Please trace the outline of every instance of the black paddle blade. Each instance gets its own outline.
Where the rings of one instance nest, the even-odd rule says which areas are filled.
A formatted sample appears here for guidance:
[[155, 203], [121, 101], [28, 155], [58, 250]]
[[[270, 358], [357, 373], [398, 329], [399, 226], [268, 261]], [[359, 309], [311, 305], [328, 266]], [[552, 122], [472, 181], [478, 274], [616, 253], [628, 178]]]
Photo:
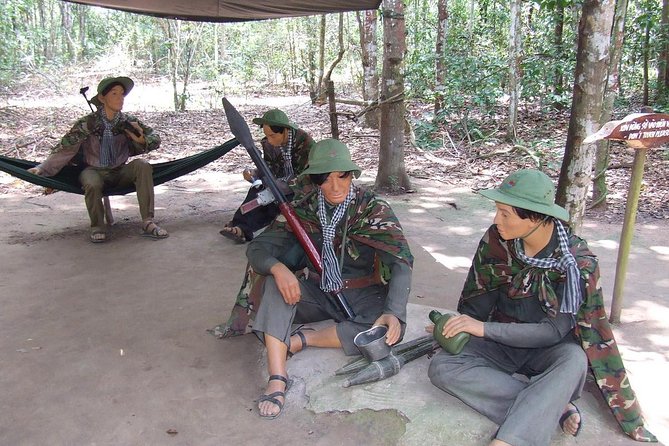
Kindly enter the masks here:
[[231, 103], [224, 97], [222, 100], [225, 113], [232, 133], [239, 142], [247, 149], [252, 150], [250, 149], [256, 150], [250, 130], [244, 119]]

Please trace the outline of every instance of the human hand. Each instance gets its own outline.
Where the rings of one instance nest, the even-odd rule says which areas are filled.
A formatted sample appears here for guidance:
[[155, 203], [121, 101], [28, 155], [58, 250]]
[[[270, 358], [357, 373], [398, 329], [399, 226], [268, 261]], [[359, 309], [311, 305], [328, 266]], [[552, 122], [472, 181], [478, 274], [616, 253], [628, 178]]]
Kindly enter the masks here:
[[248, 168], [244, 170], [242, 174], [244, 179], [249, 182], [253, 183], [254, 181], [257, 177], [257, 169], [254, 169]]
[[27, 169], [27, 172], [31, 173], [35, 175], [42, 176], [43, 172], [39, 167], [35, 166], [35, 167]]
[[453, 337], [459, 333], [465, 332], [478, 337], [484, 337], [484, 323], [467, 315], [455, 315], [449, 319], [443, 327], [442, 334], [447, 338]]
[[386, 344], [393, 345], [399, 341], [401, 334], [401, 324], [398, 318], [391, 314], [382, 314], [374, 323], [373, 325], [383, 325], [388, 327], [388, 330], [386, 334]]
[[430, 333], [428, 334], [433, 334], [435, 326], [434, 324], [430, 324], [430, 325], [425, 326], [425, 332]]
[[273, 276], [280, 292], [285, 302], [290, 305], [295, 305], [300, 301], [301, 295], [300, 283], [294, 273], [282, 263], [278, 262], [270, 268], [270, 272]]
[[128, 129], [124, 129], [125, 134], [134, 141], [139, 144], [145, 145], [146, 141], [143, 130], [140, 125], [136, 122], [127, 121], [126, 123], [131, 126], [135, 130]]

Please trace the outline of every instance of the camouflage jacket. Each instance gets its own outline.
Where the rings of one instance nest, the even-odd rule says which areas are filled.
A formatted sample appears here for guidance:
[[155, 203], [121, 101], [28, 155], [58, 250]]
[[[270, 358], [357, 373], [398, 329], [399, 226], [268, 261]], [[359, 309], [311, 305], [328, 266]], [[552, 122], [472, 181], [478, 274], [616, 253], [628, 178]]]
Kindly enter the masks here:
[[[293, 138], [293, 146], [291, 152], [291, 160], [295, 176], [297, 176], [305, 169], [308, 162], [308, 156], [314, 141], [305, 131], [299, 129], [295, 131]], [[284, 159], [280, 148], [270, 145], [266, 137], [261, 140], [263, 152], [263, 157], [269, 168], [276, 178], [280, 178], [285, 176], [284, 167]]]
[[[391, 208], [386, 202], [375, 197], [372, 192], [358, 186], [355, 200], [349, 207], [346, 218], [347, 223], [346, 248], [348, 256], [352, 259], [366, 258], [361, 250], [374, 248], [387, 253], [399, 263], [407, 265], [402, 272], [407, 269], [410, 275], [413, 262], [413, 258], [399, 222]], [[226, 322], [213, 328], [210, 332], [218, 337], [227, 337], [240, 335], [251, 332], [251, 324], [261, 303], [263, 285], [265, 276], [256, 270], [249, 264], [230, 316]], [[385, 312], [393, 314], [403, 322], [406, 318], [406, 305], [409, 295], [410, 277], [390, 282], [390, 266], [379, 262], [371, 262], [375, 265], [369, 265], [380, 277], [381, 283], [389, 284]], [[298, 190], [293, 205], [307, 232], [315, 243], [319, 241], [321, 232], [317, 214], [317, 196], [315, 187], [310, 184]], [[261, 243], [274, 234], [287, 234], [291, 231], [284, 217], [280, 214], [272, 225], [254, 240], [251, 245]], [[299, 248], [296, 256], [292, 247], [288, 247], [279, 259], [293, 269], [302, 268], [303, 250]], [[340, 225], [337, 231], [335, 242], [336, 250], [340, 251], [344, 225]], [[295, 239], [291, 236], [291, 243], [295, 245]], [[282, 243], [281, 250], [285, 250]]]
[[[45, 176], [52, 176], [56, 174], [67, 164], [75, 164], [83, 167], [87, 166], [100, 167], [100, 147], [104, 126], [100, 115], [96, 112], [83, 117], [76, 121], [71, 129], [52, 150], [48, 158], [39, 165]], [[129, 157], [139, 155], [157, 149], [160, 145], [160, 137], [152, 129], [141, 122], [135, 117], [119, 111], [121, 115], [119, 120], [112, 130], [114, 136], [113, 147], [115, 151], [115, 165], [110, 167], [117, 167], [126, 163]], [[129, 122], [137, 122], [143, 130], [146, 141], [145, 145], [138, 144], [128, 137], [123, 129], [127, 126]]]
[[[613, 414], [625, 433], [635, 440], [648, 442], [657, 441], [654, 435], [645, 428], [640, 406], [631, 387], [610, 325], [607, 318], [599, 281], [600, 275], [597, 258], [589, 249], [586, 241], [570, 233], [569, 243], [571, 252], [577, 260], [581, 278], [586, 284], [586, 296], [576, 316], [576, 326], [574, 331], [586, 354], [591, 370], [602, 393]], [[523, 263], [518, 257], [513, 242], [502, 240], [494, 224], [488, 230], [481, 240], [475, 254], [471, 268], [460, 298], [459, 309], [465, 300], [475, 299], [487, 292], [503, 286], [509, 287], [509, 294], [521, 295], [522, 291], [514, 288], [524, 286], [527, 278], [536, 275], [536, 268]], [[551, 282], [564, 280], [564, 274], [556, 270], [549, 270], [545, 272]], [[529, 294], [539, 296], [537, 283]], [[559, 246], [553, 256], [560, 256]]]
[[[388, 253], [412, 267], [413, 259], [408, 243], [403, 233], [401, 225], [388, 203], [376, 197], [372, 191], [362, 186], [356, 186], [356, 197], [349, 206], [345, 217], [346, 221], [346, 251], [349, 256], [354, 259], [358, 257], [355, 245], [351, 240], [370, 246], [375, 249]], [[293, 203], [296, 212], [308, 234], [321, 234], [321, 225], [317, 214], [318, 208], [318, 198], [317, 189], [313, 184], [309, 184], [296, 192]], [[291, 231], [284, 218], [280, 216], [272, 226]], [[339, 227], [333, 244], [337, 247], [341, 245], [343, 230]]]

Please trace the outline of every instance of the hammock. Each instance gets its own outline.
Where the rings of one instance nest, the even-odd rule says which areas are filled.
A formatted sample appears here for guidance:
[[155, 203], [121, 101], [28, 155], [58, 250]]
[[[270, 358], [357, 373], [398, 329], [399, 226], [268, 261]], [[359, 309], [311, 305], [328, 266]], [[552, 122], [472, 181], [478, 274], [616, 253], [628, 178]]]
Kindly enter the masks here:
[[[45, 187], [82, 195], [84, 194], [78, 179], [82, 166], [65, 166], [57, 175], [50, 177], [40, 176], [26, 171], [40, 163], [7, 157], [0, 155], [0, 170], [30, 183]], [[239, 144], [234, 138], [221, 145], [194, 155], [168, 162], [153, 164], [153, 173], [154, 185], [158, 185], [192, 172], [219, 158], [227, 153]], [[135, 186], [111, 188], [105, 191], [105, 195], [124, 195], [135, 191]]]

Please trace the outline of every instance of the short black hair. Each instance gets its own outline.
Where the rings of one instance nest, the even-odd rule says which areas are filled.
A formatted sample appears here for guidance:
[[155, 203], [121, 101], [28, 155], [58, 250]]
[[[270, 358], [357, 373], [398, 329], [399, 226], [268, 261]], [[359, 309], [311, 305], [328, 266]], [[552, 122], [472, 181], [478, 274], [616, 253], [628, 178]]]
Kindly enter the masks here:
[[[319, 186], [321, 186], [332, 172], [326, 172], [328, 173], [310, 174], [309, 176], [312, 182], [313, 183]], [[346, 171], [348, 172], [343, 172], [340, 176], [340, 178], [346, 178], [351, 175], [353, 171]]]
[[515, 213], [522, 219], [529, 219], [534, 222], [545, 220], [547, 221], [551, 216], [541, 213], [514, 206], [513, 207]]
[[114, 82], [110, 84], [105, 88], [104, 88], [100, 94], [102, 96], [106, 96], [107, 93], [114, 87], [118, 85], [122, 87], [123, 88], [124, 96], [126, 92], [125, 86], [122, 83], [118, 82]]

